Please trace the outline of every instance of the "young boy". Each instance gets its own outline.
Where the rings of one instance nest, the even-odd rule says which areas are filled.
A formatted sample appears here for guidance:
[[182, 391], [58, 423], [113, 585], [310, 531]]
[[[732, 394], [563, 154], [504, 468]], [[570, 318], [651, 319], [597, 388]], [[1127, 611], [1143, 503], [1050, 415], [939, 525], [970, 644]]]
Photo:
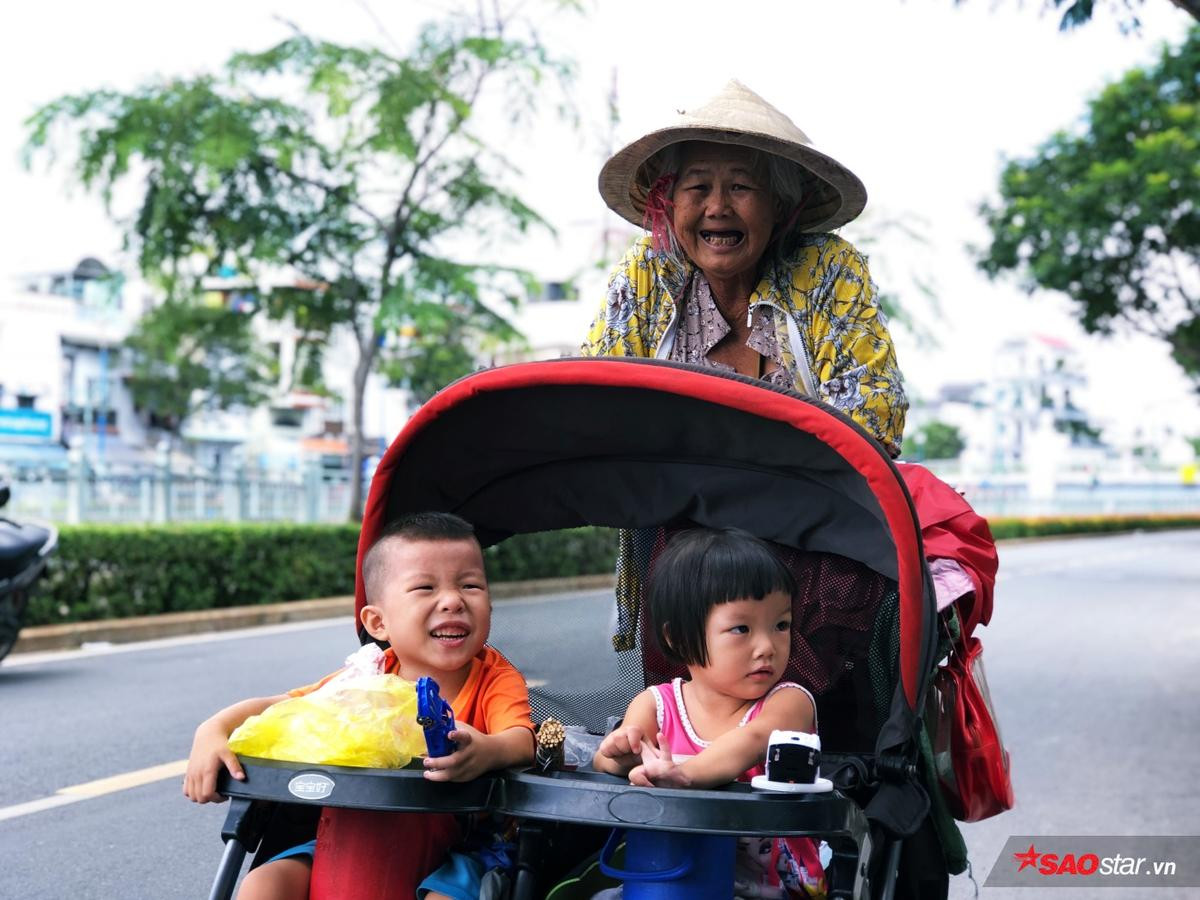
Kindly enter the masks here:
[[[435, 679], [454, 712], [458, 729], [449, 736], [458, 745], [453, 755], [425, 760], [425, 778], [432, 781], [466, 781], [495, 769], [533, 762], [534, 742], [527, 688], [520, 673], [497, 652], [485, 646], [490, 630], [491, 607], [481, 548], [469, 523], [448, 513], [420, 513], [388, 526], [363, 559], [363, 578], [367, 602], [359, 617], [369, 636], [390, 645], [385, 657], [386, 671], [412, 681], [426, 675]], [[445, 814], [389, 814], [327, 808], [322, 811], [317, 840], [288, 851], [248, 873], [239, 892], [240, 900], [270, 897], [306, 897], [315, 871], [320, 881], [338, 880], [345, 860], [337, 858], [347, 843], [336, 838], [340, 823], [372, 816], [379, 822], [379, 855], [358, 847], [356, 859], [404, 859], [386, 872], [387, 896], [413, 896], [421, 882], [442, 862], [460, 835], [455, 818]], [[334, 675], [314, 684], [279, 696], [248, 699], [221, 710], [197, 728], [185, 778], [183, 793], [197, 803], [223, 800], [214, 787], [222, 764], [237, 780], [245, 777], [236, 757], [228, 748], [228, 736], [241, 723], [279, 701], [314, 691]], [[455, 895], [470, 897], [471, 885], [454, 883], [478, 875], [456, 855], [455, 865], [443, 866], [422, 890], [422, 896], [436, 900], [450, 887]], [[343, 878], [369, 882], [361, 872], [346, 872]], [[357, 841], [363, 830], [354, 828]]]

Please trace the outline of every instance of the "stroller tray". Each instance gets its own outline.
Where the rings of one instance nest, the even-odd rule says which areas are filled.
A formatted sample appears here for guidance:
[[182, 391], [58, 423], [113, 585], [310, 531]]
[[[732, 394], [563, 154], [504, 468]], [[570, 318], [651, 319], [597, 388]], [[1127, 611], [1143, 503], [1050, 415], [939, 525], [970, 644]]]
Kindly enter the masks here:
[[419, 765], [400, 769], [378, 769], [304, 764], [249, 757], [240, 757], [246, 776], [245, 781], [237, 781], [222, 770], [217, 788], [225, 796], [257, 800], [388, 811], [413, 811], [476, 812], [494, 808], [495, 778], [483, 778], [464, 783], [434, 783], [426, 780]]
[[422, 811], [456, 812], [491, 811], [527, 818], [593, 825], [692, 833], [775, 836], [792, 835], [848, 836], [857, 839], [867, 832], [866, 816], [856, 804], [836, 792], [808, 795], [759, 792], [742, 783], [714, 790], [638, 788], [619, 778], [588, 771], [557, 771], [547, 774], [521, 770], [501, 772], [464, 783], [433, 783], [425, 780], [419, 767], [389, 770], [314, 765], [243, 757], [246, 781], [236, 781], [223, 772], [218, 789], [227, 796], [256, 800], [403, 812]]
[[812, 835], [861, 837], [867, 830], [867, 821], [860, 807], [836, 792], [802, 796], [754, 791], [749, 785], [737, 783], [713, 790], [653, 788], [648, 789], [631, 786], [627, 781], [599, 773], [558, 771], [546, 775], [530, 772], [511, 772], [500, 775], [502, 792], [498, 807], [500, 811], [527, 818], [575, 822], [584, 824], [689, 833], [770, 836]]

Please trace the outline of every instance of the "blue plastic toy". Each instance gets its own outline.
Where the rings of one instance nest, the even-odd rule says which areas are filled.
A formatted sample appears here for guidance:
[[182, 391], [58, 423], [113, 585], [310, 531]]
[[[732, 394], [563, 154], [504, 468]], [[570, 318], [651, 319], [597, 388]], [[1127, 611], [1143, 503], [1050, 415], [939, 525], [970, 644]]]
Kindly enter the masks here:
[[447, 737], [456, 727], [452, 706], [440, 697], [439, 687], [436, 681], [429, 677], [420, 677], [416, 685], [417, 707], [417, 722], [424, 730], [428, 754], [432, 758], [448, 756], [458, 748], [456, 744]]

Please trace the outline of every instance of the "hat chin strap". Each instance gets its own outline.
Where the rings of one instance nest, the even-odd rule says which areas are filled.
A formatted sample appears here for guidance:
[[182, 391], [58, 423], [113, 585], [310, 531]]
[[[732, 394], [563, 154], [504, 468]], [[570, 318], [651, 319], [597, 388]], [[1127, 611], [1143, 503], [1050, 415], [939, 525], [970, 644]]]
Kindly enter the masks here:
[[804, 195], [794, 208], [782, 226], [777, 228], [771, 238], [771, 242], [782, 241], [783, 236], [789, 233], [797, 221], [801, 213], [804, 209], [808, 200], [808, 195]]
[[793, 209], [780, 233], [785, 234], [792, 229], [808, 202], [808, 195], [802, 195], [800, 200]]
[[670, 219], [673, 208], [673, 203], [668, 195], [677, 177], [673, 172], [661, 176], [654, 182], [648, 193], [643, 218], [643, 227], [652, 235], [652, 248], [659, 253], [670, 252], [673, 248]]

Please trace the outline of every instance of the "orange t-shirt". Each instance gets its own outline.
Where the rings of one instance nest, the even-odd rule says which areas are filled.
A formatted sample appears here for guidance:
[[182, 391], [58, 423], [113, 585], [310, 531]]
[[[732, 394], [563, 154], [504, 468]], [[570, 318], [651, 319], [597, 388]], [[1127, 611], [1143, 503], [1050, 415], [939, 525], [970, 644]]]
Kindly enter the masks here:
[[[522, 675], [505, 657], [493, 648], [486, 646], [472, 659], [470, 673], [451, 705], [456, 721], [465, 723], [486, 734], [496, 734], [515, 727], [533, 728], [527, 688]], [[317, 682], [288, 692], [291, 697], [304, 696], [323, 686], [343, 670], [338, 670]], [[389, 648], [385, 653], [385, 673], [397, 674], [399, 664], [393, 651]]]

